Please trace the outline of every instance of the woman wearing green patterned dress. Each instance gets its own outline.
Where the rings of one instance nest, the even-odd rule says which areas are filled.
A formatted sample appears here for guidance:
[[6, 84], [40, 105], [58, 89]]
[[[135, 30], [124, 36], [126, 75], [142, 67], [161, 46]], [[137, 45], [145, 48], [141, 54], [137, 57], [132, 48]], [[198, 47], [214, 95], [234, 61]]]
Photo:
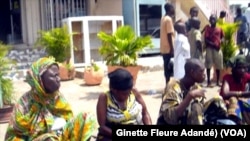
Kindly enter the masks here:
[[63, 96], [59, 90], [60, 86], [59, 70], [59, 66], [52, 57], [43, 57], [34, 62], [31, 66], [31, 69], [27, 72], [27, 76], [26, 80], [32, 89], [27, 92], [19, 99], [14, 108], [13, 114], [11, 119], [5, 136], [5, 141], [69, 141], [84, 141], [88, 140], [91, 136], [95, 127], [95, 119], [91, 114], [83, 113], [78, 114], [76, 117], [73, 117], [73, 113], [69, 104]]

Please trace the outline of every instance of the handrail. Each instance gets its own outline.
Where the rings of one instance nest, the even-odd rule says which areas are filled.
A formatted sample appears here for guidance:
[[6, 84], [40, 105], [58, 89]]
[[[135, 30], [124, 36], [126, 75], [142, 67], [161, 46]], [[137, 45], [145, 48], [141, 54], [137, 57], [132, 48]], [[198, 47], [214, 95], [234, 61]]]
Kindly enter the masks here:
[[233, 18], [232, 14], [233, 15], [230, 11], [228, 3], [226, 1], [216, 0], [195, 0], [196, 3], [202, 10], [204, 14], [209, 20], [209, 16], [212, 14], [216, 14], [218, 17], [220, 13], [220, 11], [225, 10], [227, 12], [226, 21], [231, 22], [233, 22]]

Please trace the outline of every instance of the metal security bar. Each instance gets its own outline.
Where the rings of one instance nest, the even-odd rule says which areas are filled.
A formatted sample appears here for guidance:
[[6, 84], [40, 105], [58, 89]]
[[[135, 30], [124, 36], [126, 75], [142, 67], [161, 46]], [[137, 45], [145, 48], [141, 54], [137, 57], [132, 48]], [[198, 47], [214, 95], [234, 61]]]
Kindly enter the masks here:
[[42, 29], [46, 30], [57, 27], [60, 27], [62, 22], [61, 23], [62, 19], [69, 17], [85, 16], [87, 13], [87, 5], [86, 0], [40, 0], [40, 8], [42, 20], [41, 22], [42, 24]]

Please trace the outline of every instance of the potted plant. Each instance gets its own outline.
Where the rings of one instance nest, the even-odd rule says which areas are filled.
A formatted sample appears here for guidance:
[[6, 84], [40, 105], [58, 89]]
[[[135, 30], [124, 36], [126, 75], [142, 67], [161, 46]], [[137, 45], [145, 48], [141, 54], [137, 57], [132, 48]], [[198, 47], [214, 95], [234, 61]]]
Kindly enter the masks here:
[[97, 85], [101, 84], [102, 81], [104, 76], [104, 70], [99, 66], [98, 66], [94, 60], [92, 60], [90, 65], [85, 66], [84, 72], [83, 75], [84, 80], [86, 85]]
[[53, 56], [58, 63], [60, 68], [60, 76], [61, 80], [69, 80], [74, 79], [75, 75], [75, 68], [73, 64], [73, 63], [70, 62], [71, 54], [70, 55], [71, 50], [70, 41], [70, 36], [71, 36], [68, 32], [68, 30], [66, 26], [61, 26], [63, 27], [54, 28], [47, 31], [43, 30], [42, 29], [39, 33], [39, 37], [36, 42], [36, 45], [34, 46], [40, 46], [44, 48], [49, 56]]
[[237, 51], [240, 48], [236, 45], [235, 36], [237, 30], [238, 30], [240, 23], [230, 23], [226, 22], [222, 24], [218, 24], [219, 27], [221, 27], [224, 33], [224, 38], [221, 44], [221, 48], [223, 55], [223, 61], [224, 69], [222, 71], [220, 80], [222, 80], [223, 76], [227, 73], [229, 73], [231, 72], [231, 68], [230, 68], [228, 63], [230, 59], [231, 58], [235, 56]]
[[138, 53], [144, 51], [145, 48], [150, 47], [148, 48], [153, 48], [152, 39], [153, 38], [149, 35], [145, 36], [136, 36], [136, 35], [132, 27], [128, 25], [125, 25], [118, 27], [116, 31], [112, 34], [104, 33], [106, 32], [101, 31], [97, 34], [98, 38], [102, 41], [102, 45], [100, 46], [99, 51], [100, 55], [103, 56], [103, 57], [106, 62], [107, 67], [108, 65], [108, 72], [110, 72], [120, 67], [124, 68], [130, 71], [134, 79], [134, 84], [135, 84], [137, 76], [138, 73], [141, 67], [137, 64], [138, 58], [139, 57]]
[[14, 87], [12, 79], [11, 79], [8, 77], [7, 76], [11, 69], [11, 67], [15, 65], [15, 61], [8, 58], [6, 56], [11, 48], [11, 47], [1, 42], [0, 43], [0, 123], [3, 123], [8, 122], [11, 115], [13, 109], [14, 95]]

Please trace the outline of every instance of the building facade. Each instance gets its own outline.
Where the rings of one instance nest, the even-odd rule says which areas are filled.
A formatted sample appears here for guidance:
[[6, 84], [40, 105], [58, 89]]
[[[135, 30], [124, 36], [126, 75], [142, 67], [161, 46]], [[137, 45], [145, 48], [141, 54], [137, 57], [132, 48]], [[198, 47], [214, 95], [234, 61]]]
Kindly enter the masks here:
[[[185, 21], [189, 16], [189, 10], [192, 6], [196, 6], [200, 8], [200, 12], [199, 17], [202, 22], [201, 28], [207, 24], [208, 24], [208, 18], [210, 14], [217, 14], [222, 10], [229, 10], [228, 0], [189, 0], [189, 2], [182, 0], [0, 0], [0, 19], [5, 19], [0, 21], [0, 41], [13, 45], [14, 49], [10, 53], [9, 57], [15, 59], [19, 62], [20, 68], [27, 68], [32, 61], [45, 54], [45, 50], [38, 50], [33, 48], [35, 42], [38, 36], [39, 31], [61, 26], [62, 24], [62, 20], [69, 17], [90, 16], [124, 16], [124, 24], [129, 24], [134, 28], [138, 36], [142, 36], [148, 34], [152, 35], [155, 47], [154, 50], [149, 50], [148, 53], [159, 53], [159, 25], [161, 16], [164, 15], [164, 5], [166, 1], [172, 2], [176, 9], [176, 19], [182, 18]], [[228, 17], [229, 21], [232, 17]]]

